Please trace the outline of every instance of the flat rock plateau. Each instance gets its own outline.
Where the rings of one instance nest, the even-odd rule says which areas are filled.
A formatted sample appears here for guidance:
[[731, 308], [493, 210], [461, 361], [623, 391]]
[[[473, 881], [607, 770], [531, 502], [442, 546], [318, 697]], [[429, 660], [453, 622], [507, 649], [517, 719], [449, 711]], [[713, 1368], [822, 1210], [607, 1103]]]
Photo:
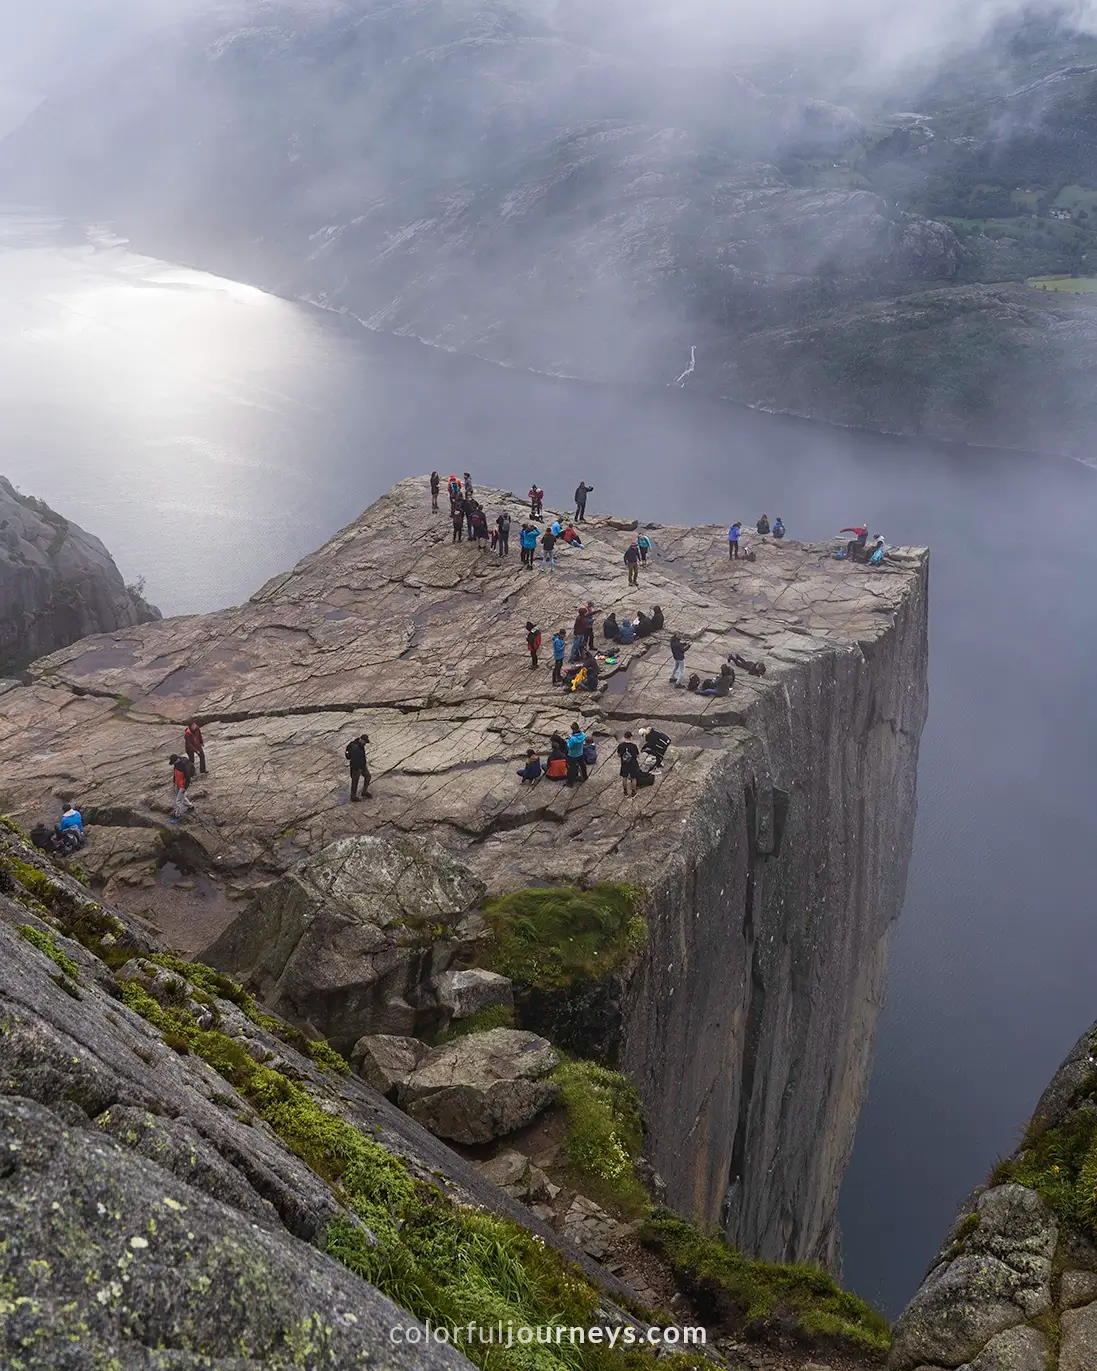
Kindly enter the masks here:
[[[430, 837], [496, 894], [518, 888], [624, 879], [647, 898], [648, 946], [620, 988], [618, 1061], [639, 1087], [669, 1202], [761, 1256], [838, 1264], [837, 1192], [853, 1138], [884, 981], [889, 930], [901, 909], [914, 815], [918, 739], [926, 713], [927, 553], [897, 548], [879, 572], [832, 558], [834, 545], [743, 538], [756, 560], [729, 561], [725, 527], [647, 527], [655, 548], [634, 590], [622, 561], [634, 524], [592, 514], [582, 528], [584, 548], [559, 550], [555, 572], [521, 568], [517, 535], [525, 504], [509, 492], [477, 490], [491, 521], [501, 507], [514, 517], [509, 559], [452, 540], [448, 514], [431, 514], [425, 478], [401, 482], [321, 548], [235, 609], [156, 622], [86, 639], [34, 663], [22, 680], [0, 685], [0, 807], [27, 827], [74, 796], [91, 830], [81, 862], [105, 898], [152, 924], [161, 940], [191, 955], [210, 945], [263, 889], [337, 840], [362, 835]], [[551, 637], [590, 599], [601, 618], [661, 605], [667, 629], [621, 650], [594, 695], [551, 686]], [[529, 746], [541, 751], [576, 718], [593, 737], [601, 756], [586, 784], [520, 786], [515, 773]], [[673, 739], [656, 785], [624, 799], [613, 750], [620, 733], [650, 723]], [[714, 676], [731, 652], [766, 663], [762, 678], [740, 671], [727, 698], [707, 698], [669, 684], [671, 631], [689, 637], [688, 671]], [[193, 786], [194, 815], [171, 825], [169, 759], [192, 717], [202, 722], [210, 771]], [[368, 732], [372, 793], [351, 805], [344, 746]], [[524, 643], [527, 619], [545, 635], [540, 667], [531, 670]]]

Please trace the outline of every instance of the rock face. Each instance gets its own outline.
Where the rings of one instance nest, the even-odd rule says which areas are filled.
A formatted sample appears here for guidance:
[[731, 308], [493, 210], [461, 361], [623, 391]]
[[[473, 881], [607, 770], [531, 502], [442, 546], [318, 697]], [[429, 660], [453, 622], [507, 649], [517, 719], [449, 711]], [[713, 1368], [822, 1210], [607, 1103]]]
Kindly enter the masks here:
[[35, 498], [20, 495], [6, 479], [0, 476], [0, 675], [12, 674], [34, 659], [86, 636], [160, 619], [160, 613], [126, 585], [103, 543]]
[[1092, 1220], [1092, 1158], [1096, 1147], [1097, 1023], [1077, 1043], [1041, 1097], [1018, 1152], [995, 1168], [994, 1179], [1003, 1182], [974, 1192], [950, 1230], [923, 1283], [895, 1326], [888, 1371], [934, 1371], [938, 1368], [958, 1368], [962, 1371], [1087, 1371], [1097, 1365], [1097, 1236]]
[[260, 894], [203, 955], [208, 964], [235, 973], [246, 973], [268, 1006], [294, 1021], [321, 1029], [338, 1049], [346, 1051], [365, 1033], [413, 1033], [429, 1006], [423, 1004], [423, 983], [434, 973], [444, 970], [454, 944], [443, 936], [484, 890], [469, 871], [436, 846], [409, 834], [392, 840], [367, 836], [338, 841]]
[[[264, 995], [349, 1045], [367, 1033], [407, 1034], [436, 991], [417, 1002], [408, 985], [430, 957], [430, 976], [450, 970], [436, 949], [477, 937], [476, 892], [617, 878], [645, 889], [648, 945], [621, 993], [617, 1059], [638, 1085], [651, 1126], [650, 1157], [673, 1207], [724, 1229], [742, 1249], [774, 1258], [834, 1260], [837, 1192], [852, 1142], [883, 988], [889, 931], [901, 907], [914, 814], [917, 746], [926, 710], [927, 553], [900, 549], [881, 573], [833, 560], [828, 546], [743, 539], [757, 560], [729, 562], [725, 527], [659, 528], [639, 589], [630, 591], [621, 558], [631, 536], [617, 521], [589, 514], [583, 550], [560, 552], [555, 574], [521, 570], [514, 537], [507, 562], [451, 541], [446, 515], [432, 516], [424, 480], [403, 482], [320, 550], [237, 609], [89, 639], [33, 666], [31, 683], [0, 694], [0, 807], [31, 820], [65, 788], [79, 795], [93, 835], [80, 859], [113, 895], [195, 951], [232, 921], [209, 892], [258, 899], [216, 955], [260, 968]], [[357, 894], [365, 913], [307, 866], [329, 845], [368, 835], [402, 843], [426, 834], [473, 873], [446, 885], [430, 947], [396, 927], [394, 897]], [[588, 598], [602, 614], [661, 604], [668, 629], [622, 649], [594, 694], [564, 694], [524, 654], [524, 622], [567, 629]], [[603, 755], [586, 785], [520, 787], [514, 772], [531, 743], [540, 751], [578, 716]], [[169, 827], [166, 755], [178, 747], [180, 721], [202, 719], [210, 764], [192, 822]], [[611, 759], [617, 736], [649, 722], [673, 739], [659, 782], [626, 801]], [[713, 676], [732, 651], [766, 662], [765, 677], [739, 675], [728, 697], [704, 697], [669, 686], [671, 629], [690, 637], [689, 670]], [[372, 799], [350, 805], [343, 747], [363, 730], [371, 735]], [[166, 910], [150, 869], [168, 858], [198, 874], [200, 888]], [[364, 970], [379, 977], [392, 1014], [347, 1008]], [[478, 490], [488, 509], [522, 510], [514, 495]]]
[[135, 957], [116, 971], [63, 931], [10, 875], [9, 858], [33, 873], [34, 852], [0, 829], [0, 1267], [0, 1366], [45, 1371], [64, 1365], [110, 1366], [132, 1371], [261, 1365], [267, 1371], [340, 1371], [366, 1364], [381, 1371], [468, 1371], [461, 1353], [426, 1341], [393, 1343], [392, 1327], [421, 1328], [417, 1319], [325, 1252], [329, 1224], [354, 1221], [343, 1190], [307, 1164], [230, 1081], [194, 1053], [180, 1050], [121, 998], [133, 972], [144, 986], [161, 977], [166, 1004], [203, 1008], [237, 1057], [277, 1069], [320, 1106], [322, 1117], [348, 1123], [434, 1195], [511, 1220], [578, 1265], [611, 1299], [625, 1287], [355, 1076], [324, 1069], [288, 1042], [273, 1018], [259, 1025], [233, 1002], [199, 991], [149, 959], [161, 949], [122, 913], [105, 909], [71, 878], [53, 871], [48, 899], [77, 927], [111, 928], [110, 947], [130, 946]]
[[558, 1086], [542, 1079], [559, 1065], [559, 1056], [545, 1039], [521, 1030], [498, 1028], [465, 1036], [429, 1051], [399, 1087], [399, 1102], [410, 1115], [437, 1136], [468, 1144], [484, 1143], [524, 1127], [559, 1096]]

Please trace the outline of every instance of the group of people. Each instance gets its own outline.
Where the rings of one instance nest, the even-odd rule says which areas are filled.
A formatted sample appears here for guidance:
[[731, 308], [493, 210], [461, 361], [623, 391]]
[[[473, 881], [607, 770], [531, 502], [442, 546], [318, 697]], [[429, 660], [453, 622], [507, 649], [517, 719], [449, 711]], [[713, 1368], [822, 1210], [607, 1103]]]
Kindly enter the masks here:
[[[471, 474], [465, 471], [462, 480], [452, 473], [448, 481], [453, 543], [464, 541], [466, 536], [481, 552], [490, 551], [502, 558], [508, 556], [512, 521], [509, 511], [502, 508], [490, 526], [485, 508], [475, 499]], [[530, 505], [529, 521], [522, 522], [519, 531], [520, 559], [522, 565], [532, 571], [539, 546], [541, 571], [556, 569], [555, 554], [560, 543], [575, 549], [582, 548], [582, 540], [573, 523], [554, 520], [548, 528], [540, 529], [533, 523], [542, 519], [544, 491], [535, 482], [529, 491]], [[576, 523], [585, 519], [586, 495], [594, 488], [582, 482], [576, 492]], [[437, 513], [441, 480], [438, 471], [433, 471], [429, 479], [433, 513]]]
[[[524, 766], [516, 772], [522, 784], [535, 784], [542, 779], [561, 780], [568, 788], [585, 781], [589, 778], [589, 768], [597, 763], [597, 748], [591, 736], [575, 720], [568, 737], [554, 732], [550, 737], [550, 751], [543, 766], [537, 749], [528, 749]], [[638, 786], [655, 784], [653, 772], [661, 770], [671, 738], [657, 729], [649, 727], [640, 730], [641, 744], [636, 743], [631, 732], [626, 730], [616, 750], [619, 759], [623, 793], [626, 798], [635, 796]], [[646, 772], [640, 768], [641, 753], [650, 755], [654, 760], [652, 768]]]
[[844, 550], [840, 549], [836, 556], [848, 558], [849, 560], [879, 566], [884, 560], [887, 549], [882, 535], [876, 534], [870, 547], [868, 539], [868, 525], [861, 525], [840, 529], [840, 533], [850, 532], [855, 536], [847, 542]]
[[191, 721], [184, 731], [184, 755], [171, 753], [169, 764], [172, 768], [173, 798], [172, 821], [177, 822], [186, 814], [192, 812], [195, 807], [187, 795], [187, 791], [198, 773], [195, 766], [196, 758], [202, 775], [207, 774], [204, 740], [200, 725], [195, 721]]
[[665, 624], [663, 612], [660, 606], [654, 604], [650, 615], [639, 609], [634, 620], [626, 617], [618, 621], [615, 611], [611, 611], [603, 621], [602, 628], [603, 635], [609, 640], [624, 645], [628, 645], [663, 629]]

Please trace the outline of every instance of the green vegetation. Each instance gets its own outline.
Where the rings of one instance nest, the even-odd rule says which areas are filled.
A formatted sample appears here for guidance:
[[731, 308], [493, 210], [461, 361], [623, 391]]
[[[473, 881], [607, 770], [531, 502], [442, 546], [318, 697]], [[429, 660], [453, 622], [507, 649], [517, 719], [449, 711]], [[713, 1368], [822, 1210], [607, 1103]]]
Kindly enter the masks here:
[[29, 838], [12, 818], [5, 814], [0, 814], [0, 828], [7, 831], [16, 837], [29, 842]]
[[1091, 1097], [1097, 1087], [1097, 1078], [1086, 1087], [1081, 1104], [1058, 1125], [1049, 1128], [1032, 1123], [1016, 1156], [998, 1163], [991, 1175], [991, 1184], [1015, 1182], [1036, 1190], [1061, 1220], [1086, 1229], [1097, 1237], [1097, 1107]]
[[478, 960], [480, 964], [507, 976], [520, 985], [545, 989], [564, 989], [609, 975], [644, 945], [647, 925], [638, 911], [642, 892], [626, 884], [606, 882], [587, 890], [570, 887], [518, 890], [485, 905], [483, 912], [493, 932]]
[[234, 979], [200, 962], [192, 962], [171, 954], [157, 953], [148, 958], [155, 964], [173, 972], [210, 1000], [223, 999], [237, 1006], [250, 1021], [292, 1046], [320, 1066], [344, 1075], [349, 1073], [349, 1064], [327, 1041], [310, 1039], [300, 1030], [271, 1015], [264, 1014], [259, 1008], [254, 996]]
[[437, 1040], [439, 1044], [451, 1041], [456, 1038], [501, 1027], [510, 1028], [515, 1027], [515, 1018], [513, 1010], [506, 1006], [497, 1005], [485, 1008], [464, 1019], [453, 1022], [444, 1033], [440, 1034]]
[[1079, 277], [1063, 276], [1038, 276], [1028, 278], [1025, 284], [1033, 289], [1083, 294], [1097, 292], [1097, 277], [1083, 276]]
[[835, 1345], [860, 1352], [885, 1353], [890, 1345], [890, 1330], [885, 1319], [859, 1298], [841, 1290], [829, 1275], [814, 1266], [771, 1263], [745, 1258], [716, 1235], [707, 1235], [669, 1211], [661, 1210], [641, 1228], [641, 1241], [668, 1261], [685, 1292], [694, 1300], [703, 1318], [730, 1322], [755, 1335], [771, 1332], [793, 1335], [807, 1341], [832, 1340]]
[[640, 1101], [634, 1085], [625, 1076], [585, 1060], [561, 1064], [552, 1078], [559, 1086], [568, 1118], [564, 1148], [579, 1190], [599, 1202], [631, 1218], [648, 1213], [650, 1200], [635, 1171], [634, 1164], [642, 1153], [643, 1131]]
[[[320, 1104], [286, 1074], [257, 1063], [240, 1043], [216, 1029], [201, 1029], [186, 1007], [159, 1001], [136, 980], [122, 983], [123, 1001], [160, 1031], [170, 1047], [199, 1056], [231, 1083], [293, 1152], [335, 1188], [350, 1212], [328, 1226], [325, 1250], [419, 1318], [438, 1326], [514, 1324], [585, 1326], [598, 1321], [599, 1291], [554, 1250], [511, 1221], [455, 1204], [438, 1189], [414, 1178], [403, 1161]], [[645, 1351], [569, 1345], [566, 1340], [559, 1346], [497, 1348], [471, 1343], [462, 1350], [485, 1371], [638, 1371], [655, 1366], [654, 1358]], [[659, 1364], [697, 1371], [705, 1364], [698, 1355]]]
[[18, 930], [19, 936], [36, 948], [57, 965], [63, 973], [75, 983], [79, 983], [79, 968], [74, 961], [61, 951], [52, 935], [42, 930], [37, 929], [30, 925], [21, 925]]

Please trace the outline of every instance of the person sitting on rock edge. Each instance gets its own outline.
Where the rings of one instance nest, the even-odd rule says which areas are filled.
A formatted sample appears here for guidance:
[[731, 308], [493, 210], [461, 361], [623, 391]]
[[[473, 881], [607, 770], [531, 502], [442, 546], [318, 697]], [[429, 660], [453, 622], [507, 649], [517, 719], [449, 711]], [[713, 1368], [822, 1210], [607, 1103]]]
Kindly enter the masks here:
[[608, 640], [616, 642], [620, 642], [620, 631], [615, 611], [611, 611], [603, 621], [602, 628], [603, 636]]
[[525, 765], [516, 772], [522, 783], [531, 783], [539, 780], [542, 774], [542, 767], [536, 750], [530, 749], [527, 752]]
[[665, 625], [665, 621], [663, 613], [659, 605], [653, 606], [651, 616], [651, 631], [656, 632], [661, 631]]
[[775, 539], [781, 539], [785, 537], [785, 526], [779, 515], [773, 524], [772, 535]]
[[758, 534], [764, 536], [770, 534], [771, 530], [771, 526], [767, 514], [763, 513], [758, 520], [756, 526]]
[[371, 774], [369, 769], [366, 746], [370, 741], [369, 736], [364, 733], [351, 740], [347, 746], [344, 755], [350, 766], [351, 787], [350, 800], [357, 803], [359, 782], [362, 782], [362, 798], [370, 797]]
[[719, 677], [712, 679], [706, 679], [702, 684], [698, 693], [710, 696], [723, 697], [728, 695], [735, 679], [734, 671], [728, 663], [721, 665]]

